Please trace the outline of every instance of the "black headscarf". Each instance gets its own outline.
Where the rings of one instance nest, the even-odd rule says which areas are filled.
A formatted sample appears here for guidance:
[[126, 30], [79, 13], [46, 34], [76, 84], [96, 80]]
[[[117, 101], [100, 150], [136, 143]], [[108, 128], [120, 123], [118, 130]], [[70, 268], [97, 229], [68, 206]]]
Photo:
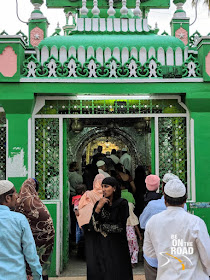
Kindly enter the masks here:
[[121, 189], [119, 184], [117, 180], [113, 177], [107, 177], [102, 181], [102, 185], [104, 184], [112, 186], [114, 188], [115, 186], [116, 191], [114, 192], [113, 201], [116, 200], [121, 197]]

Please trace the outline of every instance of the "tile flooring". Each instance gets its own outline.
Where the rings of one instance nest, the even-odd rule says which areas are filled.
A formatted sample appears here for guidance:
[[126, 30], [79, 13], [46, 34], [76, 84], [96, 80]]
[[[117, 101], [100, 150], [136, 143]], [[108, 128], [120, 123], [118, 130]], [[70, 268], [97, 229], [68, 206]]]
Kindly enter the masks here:
[[[73, 249], [71, 253], [69, 263], [59, 277], [52, 277], [48, 279], [50, 280], [86, 280], [86, 262], [76, 257], [76, 251]], [[143, 263], [144, 262], [139, 262], [135, 268], [133, 270], [134, 280], [145, 280], [144, 274]]]
[[[50, 279], [48, 280], [86, 280], [86, 265], [85, 261], [79, 260], [76, 258], [74, 257], [70, 259], [69, 263], [66, 268], [61, 274], [59, 277], [48, 278]], [[143, 263], [141, 262], [133, 269], [134, 279], [135, 280], [145, 280], [144, 274]]]

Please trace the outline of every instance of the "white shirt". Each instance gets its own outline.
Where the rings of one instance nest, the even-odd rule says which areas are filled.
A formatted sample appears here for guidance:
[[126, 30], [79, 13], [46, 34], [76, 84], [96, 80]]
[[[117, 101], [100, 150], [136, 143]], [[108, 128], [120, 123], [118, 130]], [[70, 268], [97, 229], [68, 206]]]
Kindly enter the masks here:
[[100, 174], [104, 175], [105, 179], [107, 177], [110, 177], [110, 175], [106, 172], [101, 169], [98, 169], [99, 174]]
[[[146, 256], [150, 258], [158, 258], [158, 265], [157, 280], [209, 280], [210, 270], [210, 238], [204, 221], [198, 217], [188, 213], [181, 207], [170, 206], [164, 211], [155, 215], [147, 222], [143, 249]], [[175, 259], [174, 257], [178, 258], [179, 260]]]
[[125, 168], [126, 169], [131, 173], [131, 156], [127, 153], [126, 153], [122, 155], [120, 159], [120, 162]]
[[120, 160], [116, 155], [112, 154], [108, 157], [110, 157], [116, 165], [117, 164], [118, 164]]

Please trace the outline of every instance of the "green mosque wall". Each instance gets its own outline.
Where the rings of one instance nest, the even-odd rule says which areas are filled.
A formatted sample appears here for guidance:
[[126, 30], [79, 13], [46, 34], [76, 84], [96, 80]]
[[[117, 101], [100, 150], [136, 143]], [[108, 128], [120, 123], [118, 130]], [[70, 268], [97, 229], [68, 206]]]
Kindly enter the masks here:
[[[210, 139], [210, 84], [202, 82], [192, 83], [177, 83], [173, 82], [169, 83], [118, 83], [114, 84], [102, 83], [41, 83], [37, 82], [35, 83], [0, 83], [0, 104], [4, 107], [8, 123], [8, 156], [13, 158], [16, 152], [24, 151], [23, 163], [28, 173], [28, 121], [31, 117], [35, 102], [35, 95], [72, 96], [81, 94], [102, 95], [159, 95], [172, 95], [176, 94], [181, 95], [187, 106], [190, 112], [190, 116], [194, 121], [195, 164], [196, 202], [206, 202], [210, 201], [210, 151], [209, 147]], [[205, 208], [201, 209], [192, 209], [193, 213], [201, 217], [206, 222], [209, 232], [210, 230], [209, 218], [210, 212], [210, 208]], [[63, 232], [63, 264], [65, 265], [68, 260], [68, 233], [64, 224], [65, 229]], [[63, 160], [64, 167], [64, 194], [68, 193], [67, 180], [67, 160], [65, 152]], [[13, 182], [18, 190], [28, 175], [24, 176], [8, 177]], [[54, 248], [53, 258], [51, 272], [52, 277], [56, 275], [56, 262], [55, 260], [56, 248]], [[152, 170], [155, 170], [155, 163], [154, 138], [152, 135]], [[68, 200], [66, 195], [64, 195], [63, 207], [64, 210], [63, 215], [68, 214]], [[50, 212], [55, 223], [58, 218], [54, 206], [49, 206]], [[64, 149], [65, 151], [66, 136], [65, 131], [66, 127], [64, 122]], [[15, 147], [19, 147], [19, 150], [14, 150]], [[64, 219], [65, 224], [68, 219]]]

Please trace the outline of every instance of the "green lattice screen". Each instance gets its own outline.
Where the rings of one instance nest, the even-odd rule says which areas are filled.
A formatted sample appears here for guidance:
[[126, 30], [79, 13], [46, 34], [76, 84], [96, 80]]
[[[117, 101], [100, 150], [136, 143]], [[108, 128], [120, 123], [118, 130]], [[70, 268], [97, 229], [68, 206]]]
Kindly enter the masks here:
[[167, 113], [185, 113], [185, 109], [178, 103], [177, 99], [170, 100], [164, 99], [135, 100], [120, 99], [110, 100], [46, 100], [45, 105], [37, 114], [134, 114]]
[[168, 172], [171, 172], [177, 175], [182, 181], [187, 186], [187, 147], [186, 124], [186, 118], [182, 117], [168, 117], [166, 118], [159, 118], [158, 124], [159, 128], [159, 174], [160, 178], [163, 178], [164, 174]]
[[35, 176], [37, 180], [38, 180], [40, 184], [40, 188], [39, 192], [42, 199], [59, 199], [59, 120], [55, 118], [53, 119], [35, 119]]
[[[45, 106], [40, 110], [38, 114], [110, 114], [127, 114], [148, 113], [152, 114], [159, 113], [169, 114], [180, 113], [186, 113], [185, 109], [179, 104], [177, 99], [169, 100], [165, 99], [133, 100], [115, 99], [117, 100], [46, 100]], [[35, 118], [35, 176], [41, 183], [40, 192], [43, 199], [55, 199], [59, 198], [59, 122], [58, 118]], [[171, 172], [178, 175], [185, 184], [187, 183], [187, 147], [186, 143], [187, 139], [186, 130], [186, 117], [170, 117], [159, 117], [159, 174], [161, 179], [166, 172]]]
[[5, 113], [1, 112], [0, 113], [0, 180], [2, 180], [6, 179], [6, 118]]

